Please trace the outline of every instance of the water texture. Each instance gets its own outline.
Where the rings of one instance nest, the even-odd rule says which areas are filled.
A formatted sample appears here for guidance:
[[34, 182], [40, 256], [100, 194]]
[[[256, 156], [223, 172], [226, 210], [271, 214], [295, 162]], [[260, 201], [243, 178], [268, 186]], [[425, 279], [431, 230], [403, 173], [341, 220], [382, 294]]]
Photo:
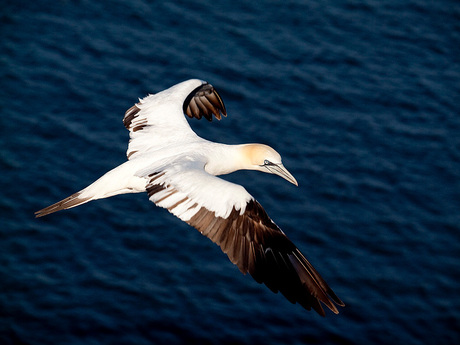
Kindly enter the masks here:
[[[0, 344], [460, 344], [460, 74], [460, 4], [455, 1], [164, 1], [18, 1], [3, 1], [0, 7]], [[325, 319], [285, 300], [238, 271], [216, 245], [162, 209], [157, 208], [142, 194], [117, 196], [36, 220], [32, 213], [75, 192], [126, 160], [128, 133], [121, 123], [124, 112], [139, 98], [190, 78], [201, 78], [213, 84], [222, 95], [229, 115], [220, 122], [190, 121], [193, 128], [204, 138], [227, 143], [260, 142], [274, 146], [283, 156], [285, 165], [299, 181], [298, 188], [275, 176], [253, 172], [237, 172], [225, 178], [244, 185], [315, 266], [346, 305], [337, 316], [328, 312]]]

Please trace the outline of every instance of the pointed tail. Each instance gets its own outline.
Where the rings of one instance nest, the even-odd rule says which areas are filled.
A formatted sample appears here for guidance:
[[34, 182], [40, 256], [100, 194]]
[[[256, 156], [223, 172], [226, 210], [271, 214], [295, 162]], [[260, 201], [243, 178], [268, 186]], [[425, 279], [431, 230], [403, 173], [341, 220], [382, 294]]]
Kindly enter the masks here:
[[58, 211], [71, 208], [83, 204], [93, 199], [90, 197], [81, 198], [82, 190], [56, 203], [45, 208], [35, 212], [35, 217], [40, 217], [45, 216]]
[[132, 161], [128, 161], [108, 172], [87, 187], [72, 195], [54, 204], [34, 213], [36, 217], [42, 217], [58, 211], [75, 207], [90, 201], [113, 196], [120, 194], [145, 192], [146, 188], [147, 179], [136, 175], [137, 167]]

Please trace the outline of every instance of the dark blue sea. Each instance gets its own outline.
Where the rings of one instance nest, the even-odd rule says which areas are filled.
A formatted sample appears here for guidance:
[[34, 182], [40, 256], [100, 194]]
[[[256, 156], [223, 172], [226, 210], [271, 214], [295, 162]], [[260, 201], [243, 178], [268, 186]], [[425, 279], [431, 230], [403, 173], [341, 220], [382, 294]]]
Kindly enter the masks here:
[[[460, 344], [460, 2], [447, 0], [283, 1], [126, 1], [3, 0], [0, 7], [0, 344], [92, 344]], [[153, 203], [143, 194], [130, 194], [97, 201], [35, 220], [34, 212], [81, 189], [126, 160], [128, 133], [121, 122], [125, 111], [141, 98], [189, 78], [200, 78], [216, 86], [226, 105], [229, 116], [221, 121], [190, 120], [193, 129], [207, 139], [231, 144], [257, 142], [272, 145], [283, 157], [284, 164], [298, 180], [299, 188], [276, 176], [246, 170], [224, 177], [243, 185], [308, 258], [346, 305], [338, 316], [328, 311], [325, 318], [306, 310], [241, 274], [215, 244]]]

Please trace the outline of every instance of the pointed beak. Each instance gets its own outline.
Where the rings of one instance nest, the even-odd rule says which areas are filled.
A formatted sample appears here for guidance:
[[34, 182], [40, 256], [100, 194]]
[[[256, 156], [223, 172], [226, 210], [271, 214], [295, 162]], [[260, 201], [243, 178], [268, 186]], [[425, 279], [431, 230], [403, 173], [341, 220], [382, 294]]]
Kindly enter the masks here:
[[296, 180], [292, 174], [285, 168], [283, 164], [272, 164], [274, 165], [266, 166], [270, 173], [275, 174], [285, 179], [291, 183], [297, 186], [298, 186], [298, 184]]

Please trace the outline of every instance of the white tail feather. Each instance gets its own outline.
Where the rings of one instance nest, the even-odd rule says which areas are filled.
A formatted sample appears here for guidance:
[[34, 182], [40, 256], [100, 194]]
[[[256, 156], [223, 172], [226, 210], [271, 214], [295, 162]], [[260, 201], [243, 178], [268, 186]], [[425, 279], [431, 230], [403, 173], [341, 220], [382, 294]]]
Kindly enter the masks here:
[[132, 171], [129, 161], [107, 173], [90, 185], [82, 190], [56, 203], [34, 213], [36, 217], [41, 217], [62, 210], [72, 208], [93, 200], [104, 198], [120, 194], [144, 192], [145, 190], [147, 179], [135, 176]]

